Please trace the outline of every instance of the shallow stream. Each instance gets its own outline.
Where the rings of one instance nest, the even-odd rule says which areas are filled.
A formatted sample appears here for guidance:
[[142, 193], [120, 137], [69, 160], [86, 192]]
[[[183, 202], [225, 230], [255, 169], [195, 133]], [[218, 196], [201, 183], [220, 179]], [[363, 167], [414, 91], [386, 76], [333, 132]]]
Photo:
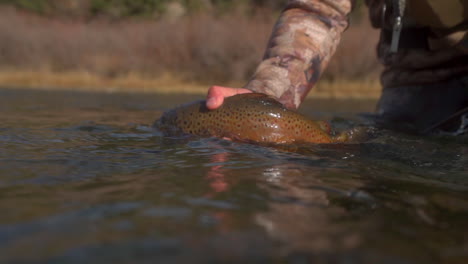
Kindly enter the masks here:
[[[468, 140], [461, 138], [424, 138], [387, 131], [376, 131], [371, 140], [358, 144], [309, 145], [299, 146], [293, 152], [211, 138], [179, 137], [164, 137], [150, 126], [163, 111], [179, 104], [201, 98], [201, 96], [108, 94], [0, 89], [0, 263], [431, 263], [468, 263]], [[358, 113], [372, 111], [374, 101], [307, 100], [300, 111], [312, 118], [330, 120], [341, 130], [361, 122]]]

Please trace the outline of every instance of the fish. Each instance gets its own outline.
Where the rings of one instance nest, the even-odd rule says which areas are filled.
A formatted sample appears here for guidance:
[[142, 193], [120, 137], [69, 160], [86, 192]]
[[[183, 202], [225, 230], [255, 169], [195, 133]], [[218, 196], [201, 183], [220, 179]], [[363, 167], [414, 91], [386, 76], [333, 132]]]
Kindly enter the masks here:
[[169, 136], [180, 134], [190, 134], [205, 137], [215, 137], [229, 139], [235, 141], [254, 143], [277, 144], [310, 143], [330, 143], [343, 141], [343, 138], [331, 136], [331, 127], [327, 121], [314, 121], [299, 113], [289, 109], [273, 98], [267, 95], [259, 93], [246, 93], [225, 98], [224, 103], [218, 108], [210, 111], [206, 106], [206, 101], [197, 101], [180, 106], [165, 112], [154, 124], [164, 135]]

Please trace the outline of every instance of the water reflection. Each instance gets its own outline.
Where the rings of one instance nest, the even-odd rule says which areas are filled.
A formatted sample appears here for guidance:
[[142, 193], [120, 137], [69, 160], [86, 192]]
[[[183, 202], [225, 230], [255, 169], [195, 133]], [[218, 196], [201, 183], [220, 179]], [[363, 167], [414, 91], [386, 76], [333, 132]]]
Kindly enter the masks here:
[[[440, 204], [440, 199], [448, 199], [465, 209], [466, 199], [458, 200], [455, 196], [460, 197], [467, 193], [466, 182], [464, 188], [460, 186], [452, 189], [447, 185], [439, 183], [434, 185], [432, 173], [437, 174], [437, 169], [430, 174], [418, 175], [414, 169], [420, 165], [406, 167], [401, 164], [390, 167], [385, 158], [379, 156], [383, 145], [372, 142], [368, 144], [312, 148], [302, 153], [314, 153], [314, 155], [300, 156], [274, 149], [264, 150], [263, 159], [269, 160], [256, 168], [243, 169], [241, 173], [234, 165], [238, 159], [239, 146], [231, 146], [238, 153], [232, 153], [232, 149], [228, 148], [223, 152], [211, 155], [206, 180], [213, 192], [212, 199], [221, 199], [223, 192], [231, 192], [248, 179], [255, 181], [255, 194], [260, 194], [264, 203], [263, 209], [252, 210], [249, 217], [257, 226], [262, 228], [268, 237], [281, 245], [274, 253], [285, 258], [300, 256], [307, 260], [333, 260], [376, 261], [375, 256], [390, 263], [405, 263], [413, 261], [435, 264], [434, 260], [447, 259], [456, 262], [461, 256], [447, 258], [443, 252], [455, 250], [460, 253], [460, 249], [448, 241], [437, 245], [433, 244], [434, 239], [441, 239], [440, 233], [432, 229], [444, 229], [446, 239], [455, 236], [466, 240], [466, 235], [456, 235], [460, 227], [448, 226], [446, 221], [450, 218], [454, 221], [465, 219], [468, 215], [455, 213], [448, 217], [440, 208], [449, 206], [450, 202], [444, 205]], [[228, 222], [232, 223], [235, 213], [231, 211], [223, 213], [224, 217], [218, 218], [220, 225]], [[409, 164], [419, 164], [429, 157], [421, 155]], [[452, 170], [457, 171], [459, 159], [456, 153]], [[224, 231], [236, 231], [236, 226], [225, 227]], [[394, 150], [397, 153], [409, 153], [404, 149]], [[248, 150], [249, 154], [253, 152], [259, 154], [255, 148]], [[239, 147], [246, 152], [249, 148], [244, 146]], [[466, 147], [461, 147], [460, 151], [466, 151]], [[458, 193], [459, 187], [464, 192]], [[433, 250], [430, 255], [426, 250]], [[468, 253], [463, 250], [462, 256]]]
[[[206, 178], [209, 182], [209, 184], [215, 194], [216, 193], [228, 191], [229, 187], [229, 183], [226, 181], [224, 171], [225, 169], [223, 168], [225, 163], [228, 162], [229, 154], [228, 152], [218, 153], [214, 154], [211, 158], [211, 166], [207, 174]], [[207, 196], [213, 196], [212, 194]]]
[[[0, 100], [2, 123], [0, 130], [0, 245], [0, 262], [99, 263], [127, 262], [174, 263], [282, 263], [465, 263], [468, 256], [468, 185], [467, 164], [468, 146], [465, 141], [446, 139], [424, 139], [382, 131], [369, 141], [357, 144], [305, 145], [282, 149], [243, 144], [217, 139], [189, 137], [166, 138], [150, 127], [160, 111], [191, 98], [168, 99], [162, 96], [54, 95], [35, 93], [4, 93]], [[25, 97], [31, 105], [38, 104], [41, 108], [30, 108], [20, 103]], [[331, 110], [323, 110], [322, 114], [332, 115]]]
[[[318, 253], [323, 252], [344, 251], [357, 248], [363, 242], [358, 230], [351, 230], [346, 226], [336, 225], [336, 218], [346, 214], [346, 209], [331, 205], [331, 199], [338, 196], [347, 199], [359, 199], [369, 204], [369, 208], [373, 206], [374, 201], [370, 195], [358, 189], [364, 184], [360, 182], [354, 182], [354, 189], [344, 190], [330, 187], [318, 177], [323, 170], [307, 170], [295, 163], [285, 163], [245, 171], [251, 175], [260, 189], [257, 193], [263, 193], [262, 197], [267, 197], [264, 210], [254, 211], [250, 217], [254, 223], [262, 228], [270, 238], [282, 244], [279, 255], [287, 256], [293, 252], [313, 252]], [[214, 199], [219, 198], [220, 193], [235, 189], [237, 184], [243, 183], [238, 179], [229, 181], [225, 178], [239, 173], [225, 166], [232, 163], [229, 152], [221, 152], [211, 156], [207, 175], [205, 179], [213, 192], [207, 196]], [[234, 229], [227, 224], [232, 221], [233, 212], [224, 212], [215, 214], [221, 230]]]

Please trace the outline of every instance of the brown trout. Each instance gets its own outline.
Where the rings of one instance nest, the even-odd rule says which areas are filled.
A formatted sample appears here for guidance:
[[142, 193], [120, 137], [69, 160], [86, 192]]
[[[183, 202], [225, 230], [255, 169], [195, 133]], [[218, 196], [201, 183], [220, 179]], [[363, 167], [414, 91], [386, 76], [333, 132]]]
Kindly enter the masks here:
[[215, 110], [206, 109], [205, 101], [193, 102], [165, 112], [155, 124], [164, 134], [171, 135], [182, 133], [192, 134], [204, 137], [213, 137], [228, 138], [236, 141], [262, 143], [288, 144], [293, 143], [329, 143], [343, 140], [330, 137], [330, 127], [327, 122], [321, 121], [315, 122], [298, 113], [286, 108], [280, 103], [267, 95], [255, 93], [247, 93], [226, 98], [222, 106]]

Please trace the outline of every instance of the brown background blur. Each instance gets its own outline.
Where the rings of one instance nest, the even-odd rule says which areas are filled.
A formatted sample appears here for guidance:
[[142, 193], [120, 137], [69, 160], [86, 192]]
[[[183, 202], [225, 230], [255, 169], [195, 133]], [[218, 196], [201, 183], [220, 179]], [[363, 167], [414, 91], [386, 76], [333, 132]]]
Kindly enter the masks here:
[[[262, 57], [272, 27], [286, 1], [282, 0], [86, 0], [0, 0], [0, 85], [10, 87], [29, 87], [53, 89], [90, 89], [102, 91], [203, 92], [212, 84], [242, 86], [251, 75]], [[379, 32], [370, 27], [365, 6], [359, 1], [350, 17], [351, 26], [343, 35], [341, 44], [313, 94], [329, 97], [377, 97], [380, 91], [378, 79], [381, 68], [376, 60], [375, 47]]]

